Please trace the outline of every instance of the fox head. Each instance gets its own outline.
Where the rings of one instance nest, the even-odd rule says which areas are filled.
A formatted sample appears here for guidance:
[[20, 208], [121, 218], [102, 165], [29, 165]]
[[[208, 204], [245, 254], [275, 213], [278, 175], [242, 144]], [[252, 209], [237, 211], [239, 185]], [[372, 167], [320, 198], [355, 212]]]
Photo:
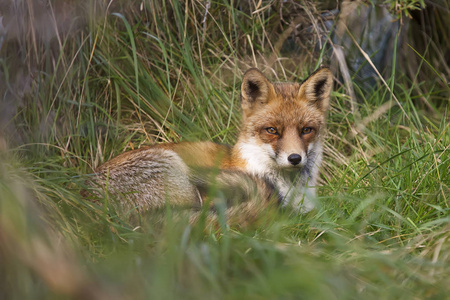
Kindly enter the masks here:
[[321, 156], [321, 141], [320, 136], [325, 124], [327, 111], [329, 104], [329, 97], [332, 86], [332, 75], [329, 69], [323, 68], [315, 72], [302, 83], [271, 83], [258, 69], [250, 69], [245, 73], [241, 88], [241, 103], [243, 114], [243, 122], [238, 144], [240, 156], [246, 161], [248, 170], [255, 173], [265, 173], [267, 169], [292, 170], [303, 168], [314, 159]]

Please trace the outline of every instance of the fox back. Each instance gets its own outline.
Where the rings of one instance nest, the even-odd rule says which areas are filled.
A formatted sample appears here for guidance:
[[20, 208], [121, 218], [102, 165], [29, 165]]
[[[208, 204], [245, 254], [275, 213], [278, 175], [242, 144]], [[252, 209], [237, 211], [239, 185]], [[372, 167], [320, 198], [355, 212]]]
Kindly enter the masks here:
[[137, 208], [148, 209], [162, 207], [167, 205], [194, 207], [209, 203], [210, 190], [213, 186], [230, 205], [247, 201], [246, 208], [251, 211], [254, 207], [251, 203], [270, 203], [274, 199], [282, 206], [290, 206], [299, 212], [307, 212], [314, 207], [314, 189], [322, 156], [322, 139], [332, 82], [331, 72], [325, 68], [317, 71], [302, 83], [271, 83], [258, 69], [250, 69], [245, 73], [241, 87], [242, 124], [237, 142], [233, 147], [209, 142], [191, 142], [159, 144], [123, 153], [107, 162], [95, 170], [94, 182], [119, 198], [122, 204], [128, 203]]

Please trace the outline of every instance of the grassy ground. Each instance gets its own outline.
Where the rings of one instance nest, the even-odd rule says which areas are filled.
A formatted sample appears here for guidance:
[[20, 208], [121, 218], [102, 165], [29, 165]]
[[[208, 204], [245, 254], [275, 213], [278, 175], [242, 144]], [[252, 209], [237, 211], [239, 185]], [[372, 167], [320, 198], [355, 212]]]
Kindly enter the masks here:
[[[305, 26], [321, 12], [322, 7], [308, 4], [284, 7], [280, 4], [241, 2], [235, 4], [200, 1], [151, 1], [144, 4], [118, 2], [113, 5], [82, 10], [86, 23], [46, 41], [36, 27], [30, 26], [22, 38], [3, 44], [1, 62], [6, 96], [21, 100], [8, 125], [8, 134], [0, 138], [0, 299], [76, 298], [122, 299], [173, 298], [212, 299], [217, 298], [356, 299], [445, 299], [450, 293], [450, 207], [450, 141], [448, 67], [442, 61], [449, 43], [432, 39], [415, 57], [414, 69], [403, 67], [400, 59], [394, 56], [390, 76], [368, 88], [350, 77], [352, 90], [337, 71], [330, 114], [318, 209], [306, 215], [294, 215], [288, 211], [269, 213], [249, 227], [241, 227], [237, 224], [215, 231], [198, 224], [193, 226], [170, 211], [150, 213], [130, 222], [127, 212], [114, 210], [107, 202], [99, 204], [88, 202], [79, 195], [86, 178], [96, 166], [121, 152], [150, 143], [186, 140], [211, 140], [233, 144], [239, 129], [239, 84], [243, 73], [249, 66], [258, 66], [273, 80], [299, 81], [321, 64], [334, 62], [325, 49], [298, 54], [281, 47], [295, 25]], [[33, 14], [26, 16], [29, 24], [36, 24]]]

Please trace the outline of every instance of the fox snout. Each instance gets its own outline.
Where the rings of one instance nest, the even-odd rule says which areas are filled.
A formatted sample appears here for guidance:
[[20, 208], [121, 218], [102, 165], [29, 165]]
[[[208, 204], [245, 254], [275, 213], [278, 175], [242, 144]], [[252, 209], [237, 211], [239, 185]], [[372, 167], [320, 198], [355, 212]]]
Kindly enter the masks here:
[[279, 168], [284, 169], [295, 169], [300, 168], [304, 166], [307, 160], [306, 152], [305, 154], [304, 151], [297, 150], [299, 151], [292, 151], [287, 150], [289, 151], [281, 151], [276, 155], [275, 160]]
[[275, 159], [278, 166], [284, 169], [297, 168], [301, 167], [305, 164], [307, 159], [306, 157], [307, 155], [306, 150], [308, 145], [305, 144], [306, 140], [299, 132], [298, 127], [296, 125], [286, 126], [283, 130], [279, 130], [278, 140], [277, 138], [271, 145], [274, 149], [276, 155]]
[[297, 154], [298, 153], [293, 153], [288, 156], [288, 160], [291, 164], [295, 166], [296, 165], [298, 165], [301, 161], [302, 159], [301, 155]]

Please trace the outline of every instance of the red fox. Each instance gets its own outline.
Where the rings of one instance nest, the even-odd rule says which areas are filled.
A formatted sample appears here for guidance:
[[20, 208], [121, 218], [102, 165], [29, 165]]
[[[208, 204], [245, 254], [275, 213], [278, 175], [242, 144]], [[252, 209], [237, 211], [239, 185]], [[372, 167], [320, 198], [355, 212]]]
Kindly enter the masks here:
[[332, 75], [329, 69], [322, 68], [315, 72], [302, 83], [272, 83], [258, 70], [254, 68], [248, 70], [244, 75], [241, 87], [241, 104], [243, 115], [241, 129], [236, 143], [233, 147], [209, 142], [189, 142], [158, 144], [123, 153], [100, 166], [95, 170], [96, 176], [94, 180], [101, 186], [124, 201], [129, 201], [136, 207], [144, 210], [161, 207], [166, 205], [194, 207], [204, 205], [209, 195], [209, 189], [216, 187], [229, 202], [252, 201], [268, 202], [275, 198], [282, 207], [291, 207], [296, 211], [305, 213], [314, 208], [315, 186], [322, 157], [322, 140], [332, 83]]

